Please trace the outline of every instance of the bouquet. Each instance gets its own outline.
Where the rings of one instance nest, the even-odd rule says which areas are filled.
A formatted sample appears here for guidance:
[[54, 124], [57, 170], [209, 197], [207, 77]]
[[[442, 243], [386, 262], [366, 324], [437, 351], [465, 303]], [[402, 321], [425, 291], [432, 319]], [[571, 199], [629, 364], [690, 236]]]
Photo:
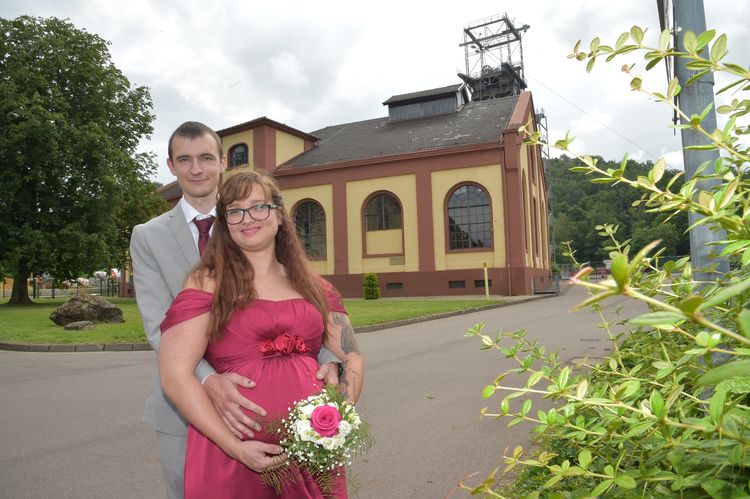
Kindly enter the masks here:
[[277, 423], [268, 425], [268, 434], [280, 434], [280, 445], [284, 447], [289, 457], [284, 464], [263, 472], [262, 477], [265, 482], [273, 486], [277, 493], [288, 483], [296, 479], [296, 474], [290, 470], [290, 466], [307, 471], [316, 481], [324, 494], [332, 492], [334, 478], [341, 475], [343, 468], [350, 466], [355, 455], [365, 452], [373, 444], [368, 425], [361, 420], [353, 405], [337, 387], [328, 385], [322, 392], [295, 403], [288, 416]]

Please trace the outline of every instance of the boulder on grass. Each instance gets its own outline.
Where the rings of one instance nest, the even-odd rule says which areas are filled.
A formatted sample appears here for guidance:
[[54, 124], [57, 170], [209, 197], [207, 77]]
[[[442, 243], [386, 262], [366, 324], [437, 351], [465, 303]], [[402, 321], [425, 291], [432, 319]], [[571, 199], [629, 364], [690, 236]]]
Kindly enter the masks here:
[[72, 322], [64, 326], [64, 330], [90, 330], [95, 328], [95, 323], [91, 321], [78, 321]]
[[105, 300], [95, 296], [85, 295], [77, 295], [62, 305], [54, 312], [50, 315], [50, 319], [57, 325], [64, 326], [72, 322], [83, 321], [90, 321], [96, 323], [114, 323], [125, 322], [121, 309]]

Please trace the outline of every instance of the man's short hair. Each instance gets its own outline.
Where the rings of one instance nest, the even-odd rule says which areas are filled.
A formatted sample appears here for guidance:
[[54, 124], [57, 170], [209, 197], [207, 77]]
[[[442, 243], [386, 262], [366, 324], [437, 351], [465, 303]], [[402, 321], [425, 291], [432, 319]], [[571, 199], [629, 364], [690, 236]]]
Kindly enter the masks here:
[[193, 121], [188, 121], [179, 126], [172, 134], [169, 139], [168, 146], [168, 157], [171, 161], [173, 150], [172, 145], [175, 137], [182, 137], [193, 140], [207, 134], [214, 138], [217, 145], [218, 157], [220, 160], [223, 156], [223, 149], [221, 139], [216, 132], [209, 127], [202, 123]]

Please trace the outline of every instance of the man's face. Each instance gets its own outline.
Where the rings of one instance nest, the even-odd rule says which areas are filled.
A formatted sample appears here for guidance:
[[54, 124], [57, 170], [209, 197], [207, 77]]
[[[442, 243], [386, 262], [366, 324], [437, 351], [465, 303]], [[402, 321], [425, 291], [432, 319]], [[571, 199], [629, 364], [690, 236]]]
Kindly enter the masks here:
[[174, 137], [172, 144], [172, 158], [167, 160], [168, 166], [173, 175], [177, 178], [178, 183], [183, 190], [183, 194], [188, 201], [211, 196], [215, 199], [220, 179], [220, 175], [225, 169], [225, 163], [224, 158], [219, 158], [218, 147], [213, 137], [205, 134], [194, 139], [178, 136]]

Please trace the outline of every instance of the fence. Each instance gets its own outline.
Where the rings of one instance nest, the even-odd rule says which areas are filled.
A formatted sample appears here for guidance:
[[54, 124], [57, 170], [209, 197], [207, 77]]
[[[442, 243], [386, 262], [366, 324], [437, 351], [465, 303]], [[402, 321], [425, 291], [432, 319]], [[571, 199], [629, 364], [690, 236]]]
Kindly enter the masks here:
[[[48, 287], [38, 284], [33, 279], [29, 288], [29, 296], [34, 299], [39, 298], [46, 298], [69, 297], [77, 295], [95, 295], [112, 297], [118, 296], [119, 288], [118, 282], [108, 278], [104, 279], [93, 279], [89, 281], [98, 281], [98, 283], [86, 285], [75, 284], [64, 288], [58, 287]], [[12, 290], [9, 286], [2, 285], [0, 292], [0, 298], [9, 298]]]
[[532, 294], [554, 294], [560, 292], [560, 277], [555, 275], [553, 276], [532, 276]]

